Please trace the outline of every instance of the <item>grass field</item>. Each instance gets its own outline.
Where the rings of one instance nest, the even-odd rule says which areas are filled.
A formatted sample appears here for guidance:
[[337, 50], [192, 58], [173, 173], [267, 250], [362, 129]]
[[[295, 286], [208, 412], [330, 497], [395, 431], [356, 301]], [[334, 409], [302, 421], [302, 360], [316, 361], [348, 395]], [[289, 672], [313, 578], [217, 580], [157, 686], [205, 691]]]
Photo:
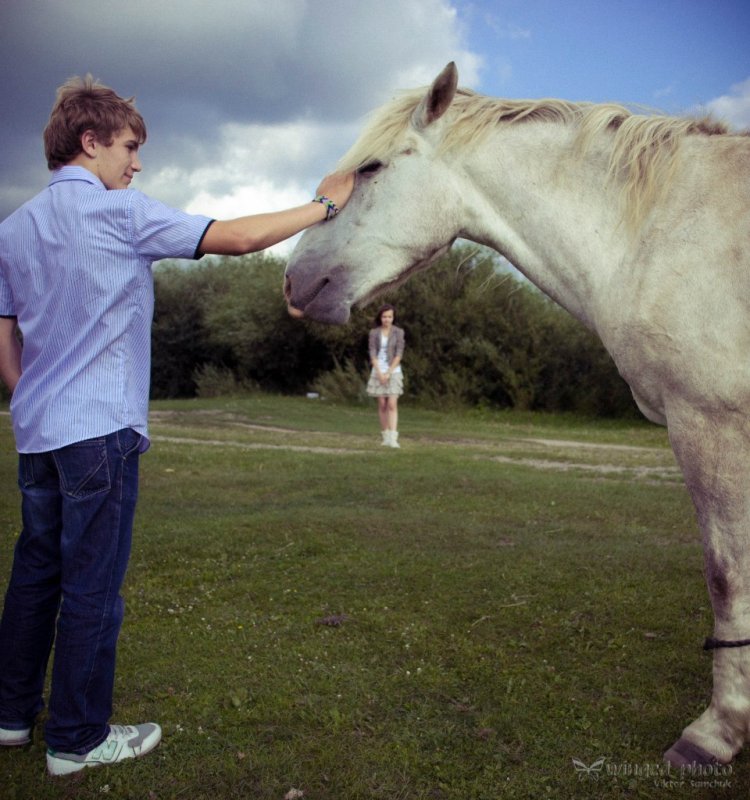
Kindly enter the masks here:
[[[697, 527], [663, 430], [643, 423], [608, 422], [528, 414], [425, 411], [404, 405], [401, 414], [402, 450], [380, 448], [374, 407], [340, 406], [302, 398], [254, 396], [222, 400], [154, 403], [151, 450], [141, 461], [142, 486], [133, 554], [124, 592], [128, 611], [120, 641], [114, 722], [160, 721], [166, 734], [157, 752], [143, 760], [54, 780], [45, 775], [41, 719], [30, 747], [0, 753], [0, 797], [16, 800], [87, 800], [104, 796], [137, 800], [254, 800], [451, 800], [747, 797], [750, 761], [746, 752], [721, 776], [667, 774], [660, 756], [709, 699], [711, 662], [700, 648], [711, 627]], [[9, 418], [0, 415], [0, 581], [6, 582], [19, 525], [14, 453]]]

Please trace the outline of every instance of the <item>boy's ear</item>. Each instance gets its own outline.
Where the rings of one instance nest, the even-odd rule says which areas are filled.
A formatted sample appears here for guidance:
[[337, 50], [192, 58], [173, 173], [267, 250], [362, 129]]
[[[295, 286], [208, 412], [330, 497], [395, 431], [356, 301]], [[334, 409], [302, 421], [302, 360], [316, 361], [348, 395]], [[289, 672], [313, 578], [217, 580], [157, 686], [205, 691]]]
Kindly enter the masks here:
[[94, 131], [89, 129], [85, 131], [81, 136], [81, 147], [83, 152], [90, 157], [95, 157], [96, 153], [96, 149], [98, 142]]

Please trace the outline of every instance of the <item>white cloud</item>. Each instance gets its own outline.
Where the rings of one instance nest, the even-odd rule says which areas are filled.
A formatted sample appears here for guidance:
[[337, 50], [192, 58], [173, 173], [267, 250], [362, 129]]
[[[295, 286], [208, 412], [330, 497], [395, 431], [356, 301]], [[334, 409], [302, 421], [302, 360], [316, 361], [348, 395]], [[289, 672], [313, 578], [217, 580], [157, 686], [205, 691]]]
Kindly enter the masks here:
[[729, 124], [737, 130], [750, 129], [750, 77], [743, 81], [731, 86], [729, 94], [721, 96], [707, 103], [707, 108], [713, 115]]
[[298, 122], [285, 124], [252, 124], [230, 123], [220, 127], [215, 144], [201, 161], [168, 165], [151, 174], [146, 169], [136, 178], [135, 187], [175, 207], [223, 219], [282, 209], [311, 200], [318, 183], [325, 173], [331, 171], [355, 135], [354, 126], [334, 126], [313, 122]]
[[[249, 83], [256, 98], [249, 111], [238, 106], [248, 103], [246, 86], [241, 87], [232, 103], [239, 108], [233, 118], [201, 127], [199, 103], [211, 104], [210, 92], [186, 96], [184, 118], [196, 121], [186, 129], [168, 133], [170, 144], [163, 147], [165, 130], [154, 129], [145, 150], [161, 135], [162, 146], [154, 144], [159, 170], [149, 174], [147, 159], [135, 186], [173, 206], [223, 219], [284, 208], [310, 201], [321, 177], [331, 170], [356, 138], [365, 115], [400, 89], [429, 84], [449, 60], [457, 61], [462, 85], [477, 84], [481, 59], [463, 46], [463, 34], [454, 7], [446, 0], [383, 0], [378, 6], [330, 1], [321, 7], [299, 0], [296, 11], [308, 15], [308, 25], [295, 35], [289, 14], [281, 14], [276, 21], [283, 34], [257, 46], [249, 52], [246, 78], [240, 78], [236, 63], [227, 63], [227, 79], [217, 91], [226, 102], [228, 84]], [[267, 118], [263, 105], [273, 94], [287, 97], [280, 119]], [[266, 6], [265, 27], [273, 26], [273, 15]], [[346, 113], [328, 115], [326, 105], [338, 107]], [[275, 81], [267, 83], [269, 71], [278, 73]], [[228, 0], [219, 0], [220, 8], [232, 5]]]
[[486, 26], [493, 31], [499, 39], [520, 40], [529, 40], [533, 37], [531, 29], [522, 27], [512, 22], [501, 19], [499, 15], [495, 13], [487, 12], [483, 16], [483, 21]]
[[[310, 193], [304, 188], [298, 185], [279, 186], [268, 180], [260, 180], [236, 186], [228, 194], [216, 195], [203, 191], [199, 192], [188, 205], [185, 210], [191, 213], [199, 213], [218, 219], [229, 219], [244, 215], [257, 214], [293, 207], [311, 201]], [[291, 250], [296, 238], [281, 243], [269, 249], [279, 254], [288, 254]]]
[[[133, 185], [171, 205], [194, 208], [198, 198], [224, 212], [251, 200], [248, 187], [262, 187], [277, 207], [299, 192], [307, 196], [350, 146], [365, 114], [402, 89], [429, 83], [450, 59], [457, 61], [463, 85], [477, 84], [481, 58], [470, 50], [454, 0], [379, 0], [378, 4], [335, 0], [215, 0], [207, 5], [204, 0], [128, 0], [114, 16], [103, 12], [101, 0], [37, 0], [30, 4], [11, 4], [0, 27], [6, 46], [0, 57], [5, 69], [0, 88], [0, 105], [21, 110], [0, 124], [7, 142], [15, 129], [20, 131], [16, 156], [0, 155], [0, 171], [23, 188], [24, 179], [17, 177], [22, 162], [37, 163], [39, 128], [46, 118], [44, 108], [32, 114], [28, 98], [44, 97], [51, 104], [55, 87], [69, 75], [89, 71], [127, 97], [133, 93], [148, 125], [149, 137], [143, 152], [144, 170]], [[0, 196], [1, 212], [11, 210], [11, 198]], [[28, 197], [38, 188], [29, 181]]]
[[671, 84], [658, 89], [653, 92], [653, 96], [654, 100], [659, 101], [663, 100], [673, 95], [675, 90], [675, 84]]
[[219, 219], [228, 219], [251, 214], [258, 214], [295, 206], [312, 199], [302, 187], [292, 185], [281, 187], [267, 180], [260, 180], [255, 182], [239, 185], [224, 195], [215, 195], [205, 191], [198, 192], [185, 209], [190, 213], [200, 213]]

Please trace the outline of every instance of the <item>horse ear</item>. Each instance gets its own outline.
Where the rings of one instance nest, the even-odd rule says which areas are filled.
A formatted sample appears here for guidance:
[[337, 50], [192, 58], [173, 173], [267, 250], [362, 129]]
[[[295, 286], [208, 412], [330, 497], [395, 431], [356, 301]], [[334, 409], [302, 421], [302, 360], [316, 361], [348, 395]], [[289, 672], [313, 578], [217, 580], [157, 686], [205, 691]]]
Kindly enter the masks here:
[[454, 62], [450, 62], [435, 79], [427, 93], [413, 113], [412, 121], [415, 127], [419, 130], [423, 129], [442, 116], [449, 107], [454, 97], [458, 83], [458, 72]]

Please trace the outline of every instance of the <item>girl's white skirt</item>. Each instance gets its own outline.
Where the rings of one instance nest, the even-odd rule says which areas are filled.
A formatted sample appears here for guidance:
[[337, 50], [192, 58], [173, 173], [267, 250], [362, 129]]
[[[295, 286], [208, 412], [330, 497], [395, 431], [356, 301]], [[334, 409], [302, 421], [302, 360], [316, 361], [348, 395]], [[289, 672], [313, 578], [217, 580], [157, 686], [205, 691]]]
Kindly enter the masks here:
[[367, 394], [372, 397], [387, 396], [401, 396], [403, 393], [403, 372], [401, 371], [391, 375], [389, 380], [385, 385], [380, 382], [374, 369], [372, 369], [367, 385], [366, 390]]

